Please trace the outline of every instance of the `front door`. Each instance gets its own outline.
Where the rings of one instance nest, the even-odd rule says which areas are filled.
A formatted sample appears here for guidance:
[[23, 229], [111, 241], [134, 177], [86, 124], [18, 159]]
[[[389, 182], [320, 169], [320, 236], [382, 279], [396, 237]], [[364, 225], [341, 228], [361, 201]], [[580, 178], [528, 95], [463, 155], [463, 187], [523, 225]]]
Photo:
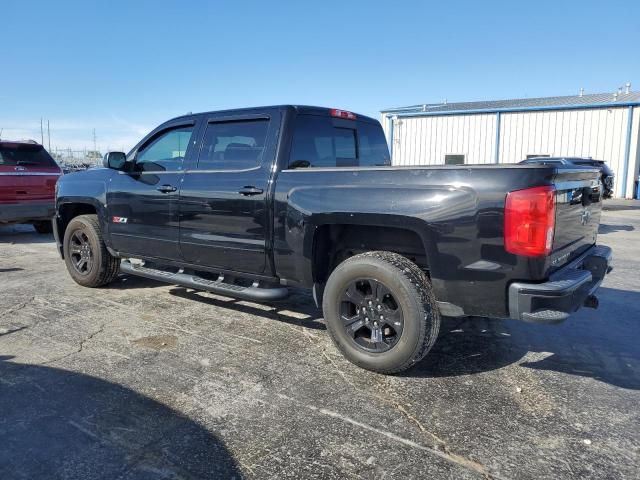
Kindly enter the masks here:
[[193, 140], [196, 126], [194, 120], [190, 122], [167, 126], [151, 134], [136, 151], [132, 164], [126, 172], [118, 172], [112, 176], [107, 195], [107, 208], [110, 233], [113, 248], [124, 254], [175, 260], [181, 260], [179, 245], [179, 228], [177, 202], [180, 186], [184, 173], [183, 163], [194, 150]]
[[239, 115], [231, 117], [211, 116], [204, 127], [198, 155], [185, 174], [179, 200], [180, 210], [180, 243], [183, 256], [187, 262], [203, 266], [257, 274], [264, 273], [266, 258], [266, 241], [269, 230], [267, 194], [276, 148], [279, 113]]

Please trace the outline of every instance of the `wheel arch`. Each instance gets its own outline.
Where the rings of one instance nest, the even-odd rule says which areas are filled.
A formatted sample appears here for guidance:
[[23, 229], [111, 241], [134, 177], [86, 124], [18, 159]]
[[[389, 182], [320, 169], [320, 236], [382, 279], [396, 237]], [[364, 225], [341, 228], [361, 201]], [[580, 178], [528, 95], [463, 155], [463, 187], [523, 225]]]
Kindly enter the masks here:
[[352, 222], [338, 223], [330, 223], [319, 225], [314, 228], [311, 250], [311, 275], [313, 284], [323, 284], [338, 264], [354, 255], [370, 251], [387, 251], [400, 254], [413, 262], [426, 272], [430, 271], [429, 251], [430, 239], [425, 224], [412, 217], [404, 217], [398, 221], [390, 221], [384, 225], [377, 223], [356, 223]]
[[100, 224], [104, 231], [105, 226], [103, 221], [104, 215], [101, 214], [101, 207], [94, 199], [84, 199], [80, 200], [66, 201], [60, 199], [57, 203], [55, 222], [55, 235], [57, 240], [60, 253], [64, 260], [64, 250], [62, 244], [66, 230], [70, 222], [75, 218], [81, 215], [93, 214], [98, 216]]

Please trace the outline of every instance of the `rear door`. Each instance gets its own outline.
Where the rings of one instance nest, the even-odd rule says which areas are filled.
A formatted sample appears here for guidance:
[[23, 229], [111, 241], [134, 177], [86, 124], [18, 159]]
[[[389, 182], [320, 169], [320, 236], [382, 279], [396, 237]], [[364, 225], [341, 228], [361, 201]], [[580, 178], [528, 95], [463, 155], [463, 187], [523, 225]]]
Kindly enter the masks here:
[[179, 200], [180, 222], [180, 246], [183, 257], [187, 262], [208, 267], [258, 274], [265, 272], [267, 240], [271, 231], [268, 190], [274, 163], [281, 115], [279, 111], [269, 111], [229, 116], [223, 114], [212, 114], [203, 126], [199, 151], [190, 164], [183, 181]]
[[196, 137], [197, 122], [195, 117], [180, 120], [160, 127], [150, 134], [136, 150], [133, 167], [127, 172], [115, 172], [110, 183], [107, 196], [107, 209], [110, 233], [113, 248], [126, 254], [174, 260], [180, 260], [179, 239], [179, 228], [177, 202], [180, 187], [184, 172], [184, 163], [195, 150], [194, 142]]
[[1, 142], [0, 147], [0, 203], [10, 204], [15, 203], [39, 203], [49, 201], [53, 202], [55, 195], [55, 184], [62, 171], [41, 144], [14, 142]]

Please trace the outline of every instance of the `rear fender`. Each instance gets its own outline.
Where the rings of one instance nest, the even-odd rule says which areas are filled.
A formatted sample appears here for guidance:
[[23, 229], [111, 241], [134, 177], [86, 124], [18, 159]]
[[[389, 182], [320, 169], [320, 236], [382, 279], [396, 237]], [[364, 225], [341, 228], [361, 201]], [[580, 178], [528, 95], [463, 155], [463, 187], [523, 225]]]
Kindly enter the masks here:
[[475, 192], [468, 187], [438, 186], [407, 186], [387, 185], [367, 186], [349, 185], [334, 187], [303, 186], [289, 191], [285, 230], [286, 243], [294, 250], [296, 276], [301, 284], [310, 288], [313, 284], [313, 255], [315, 236], [319, 227], [326, 225], [355, 225], [398, 228], [415, 232], [422, 241], [431, 273], [438, 276], [439, 268], [437, 241], [455, 230], [453, 223], [474, 223], [477, 210], [477, 198]]

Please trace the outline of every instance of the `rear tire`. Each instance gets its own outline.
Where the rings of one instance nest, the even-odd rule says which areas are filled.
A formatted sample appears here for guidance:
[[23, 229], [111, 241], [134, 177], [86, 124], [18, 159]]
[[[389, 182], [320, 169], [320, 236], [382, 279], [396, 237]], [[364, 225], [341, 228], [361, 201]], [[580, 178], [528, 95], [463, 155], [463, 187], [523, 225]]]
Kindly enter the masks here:
[[81, 215], [72, 219], [65, 231], [63, 245], [66, 266], [69, 273], [76, 283], [86, 287], [99, 287], [109, 283], [119, 274], [120, 259], [111, 255], [105, 246], [97, 215]]
[[399, 254], [381, 251], [374, 251], [354, 256], [344, 261], [332, 272], [327, 282], [323, 298], [323, 310], [329, 333], [336, 346], [349, 361], [363, 368], [385, 374], [399, 373], [413, 366], [425, 356], [436, 341], [440, 325], [440, 315], [429, 279], [417, 265]]
[[37, 221], [39, 222], [34, 222], [33, 225], [34, 229], [40, 234], [51, 234], [53, 231], [53, 229], [51, 221]]

